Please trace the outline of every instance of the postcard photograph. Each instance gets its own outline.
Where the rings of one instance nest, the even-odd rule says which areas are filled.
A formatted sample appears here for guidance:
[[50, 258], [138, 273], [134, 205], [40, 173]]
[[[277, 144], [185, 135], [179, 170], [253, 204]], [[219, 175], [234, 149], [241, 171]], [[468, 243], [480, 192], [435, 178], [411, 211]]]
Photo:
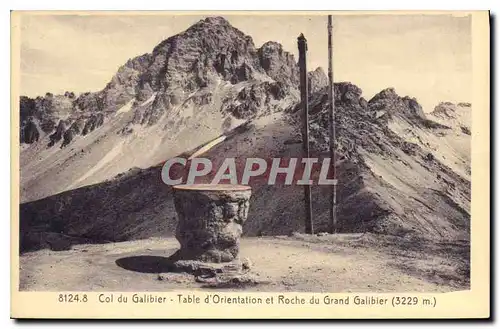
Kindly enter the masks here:
[[[473, 224], [489, 226], [489, 215], [474, 218], [471, 203], [482, 198], [473, 194], [473, 161], [489, 166], [489, 150], [478, 138], [489, 129], [487, 96], [478, 101], [477, 84], [489, 90], [488, 79], [476, 79], [474, 21], [488, 22], [488, 15], [469, 12], [406, 13], [266, 13], [12, 12], [18, 68], [13, 74], [17, 83], [13, 98], [13, 146], [18, 163], [17, 207], [18, 287], [19, 293], [52, 292], [59, 303], [94, 301], [96, 306], [127, 298], [126, 303], [191, 303], [208, 295], [211, 303], [256, 304], [260, 295], [227, 296], [223, 293], [274, 293], [272, 304], [290, 305], [314, 302], [288, 293], [319, 293], [322, 305], [396, 307], [398, 303], [423, 309], [435, 307], [436, 298], [413, 295], [423, 293], [435, 296], [471, 291], [471, 240]], [[191, 291], [171, 298], [160, 293]], [[489, 242], [487, 229], [476, 238]]]

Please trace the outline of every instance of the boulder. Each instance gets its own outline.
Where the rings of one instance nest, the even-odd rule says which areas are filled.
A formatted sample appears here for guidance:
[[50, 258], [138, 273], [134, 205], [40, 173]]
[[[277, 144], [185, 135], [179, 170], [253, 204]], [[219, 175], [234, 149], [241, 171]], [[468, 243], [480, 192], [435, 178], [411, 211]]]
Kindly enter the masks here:
[[192, 260], [215, 263], [230, 262], [236, 260], [239, 252], [239, 242], [242, 231], [242, 225], [247, 220], [251, 190], [249, 186], [233, 185], [219, 185], [196, 184], [192, 185], [178, 185], [173, 187], [175, 208], [178, 216], [176, 236], [181, 246], [180, 250], [174, 255], [174, 259], [185, 260]]

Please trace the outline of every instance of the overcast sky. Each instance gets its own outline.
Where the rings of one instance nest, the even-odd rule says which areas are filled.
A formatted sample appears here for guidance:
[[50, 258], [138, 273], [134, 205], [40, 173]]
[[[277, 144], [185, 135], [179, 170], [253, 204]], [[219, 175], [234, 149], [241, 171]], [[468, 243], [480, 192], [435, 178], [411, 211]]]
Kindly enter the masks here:
[[[394, 87], [401, 96], [408, 95], [417, 98], [426, 111], [430, 111], [439, 101], [472, 101], [471, 21], [469, 16], [433, 15], [350, 15], [346, 16], [334, 16], [334, 81], [351, 81], [363, 89], [364, 96], [368, 99], [384, 88]], [[42, 95], [48, 92], [61, 93], [67, 90], [77, 92], [101, 90], [119, 67], [128, 59], [151, 51], [160, 41], [184, 30], [206, 16], [183, 15], [179, 16], [157, 14], [151, 15], [95, 15], [69, 16], [42, 15], [24, 16], [21, 21], [21, 94], [32, 96]], [[308, 40], [308, 70], [321, 66], [327, 71], [327, 41], [326, 16], [285, 15], [276, 16], [225, 15], [231, 24], [252, 37], [257, 47], [270, 40], [280, 42], [287, 50], [297, 55], [296, 37], [303, 32]]]

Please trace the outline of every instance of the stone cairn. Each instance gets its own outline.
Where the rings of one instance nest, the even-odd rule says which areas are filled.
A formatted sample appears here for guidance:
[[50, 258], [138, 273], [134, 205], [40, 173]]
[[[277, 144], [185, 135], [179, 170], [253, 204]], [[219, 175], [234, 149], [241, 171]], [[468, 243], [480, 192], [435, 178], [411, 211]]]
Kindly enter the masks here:
[[197, 277], [197, 281], [203, 282], [206, 277], [209, 282], [224, 277], [233, 280], [249, 271], [250, 263], [249, 259], [240, 260], [239, 255], [239, 244], [243, 225], [247, 218], [250, 202], [251, 190], [250, 186], [236, 185], [226, 185], [194, 184], [173, 186], [175, 207], [178, 217], [176, 236], [180, 244], [180, 249], [169, 258], [174, 272], [185, 272], [193, 274]]

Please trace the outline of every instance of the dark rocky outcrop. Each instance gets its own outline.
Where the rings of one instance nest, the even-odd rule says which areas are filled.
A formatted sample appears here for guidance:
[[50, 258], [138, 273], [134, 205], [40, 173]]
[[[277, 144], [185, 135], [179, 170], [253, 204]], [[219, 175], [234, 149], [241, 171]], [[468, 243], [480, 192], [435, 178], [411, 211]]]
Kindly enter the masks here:
[[409, 117], [426, 118], [422, 108], [418, 102], [415, 98], [411, 98], [407, 96], [401, 97], [397, 94], [394, 88], [388, 88], [383, 90], [374, 96], [369, 102], [370, 107], [374, 110], [386, 109], [390, 109], [390, 114], [399, 114], [404, 115]]
[[36, 124], [31, 120], [30, 120], [21, 128], [20, 142], [23, 143], [31, 144], [37, 141], [40, 137], [40, 133], [38, 129]]
[[[40, 96], [35, 98], [31, 98], [24, 96], [20, 96], [20, 134], [23, 136], [31, 136], [31, 132], [41, 138], [47, 134], [53, 133], [59, 123], [61, 114], [66, 115], [67, 113], [72, 111], [72, 99], [74, 95], [66, 91], [66, 96], [60, 95], [55, 95], [48, 93], [44, 96]], [[31, 124], [35, 122], [38, 134], [34, 131], [34, 126]], [[30, 144], [24, 138], [20, 141]]]
[[88, 120], [86, 121], [82, 131], [82, 135], [86, 135], [102, 125], [103, 125], [104, 121], [104, 115], [101, 113], [95, 113], [97, 114], [92, 114]]
[[59, 142], [63, 137], [66, 127], [65, 122], [62, 120], [60, 120], [59, 123], [56, 128], [54, 133], [49, 136], [50, 140], [49, 145], [47, 146], [52, 146]]
[[224, 99], [221, 109], [222, 113], [228, 113], [238, 119], [253, 119], [257, 117], [268, 115], [275, 110], [280, 110], [277, 106], [273, 106], [273, 104], [289, 95], [289, 88], [282, 83], [278, 82], [265, 82], [249, 86], [241, 89], [236, 98], [232, 98], [232, 97]]
[[63, 138], [63, 142], [61, 146], [62, 147], [64, 147], [68, 145], [72, 141], [75, 136], [81, 134], [83, 129], [84, 129], [85, 121], [82, 117], [73, 122], [71, 125], [64, 133]]
[[276, 81], [284, 83], [284, 84], [296, 87], [299, 85], [299, 69], [295, 60], [294, 56], [286, 51], [284, 51], [282, 45], [276, 42], [270, 41], [263, 44], [262, 47], [258, 49], [259, 60], [261, 66], [268, 75]]

